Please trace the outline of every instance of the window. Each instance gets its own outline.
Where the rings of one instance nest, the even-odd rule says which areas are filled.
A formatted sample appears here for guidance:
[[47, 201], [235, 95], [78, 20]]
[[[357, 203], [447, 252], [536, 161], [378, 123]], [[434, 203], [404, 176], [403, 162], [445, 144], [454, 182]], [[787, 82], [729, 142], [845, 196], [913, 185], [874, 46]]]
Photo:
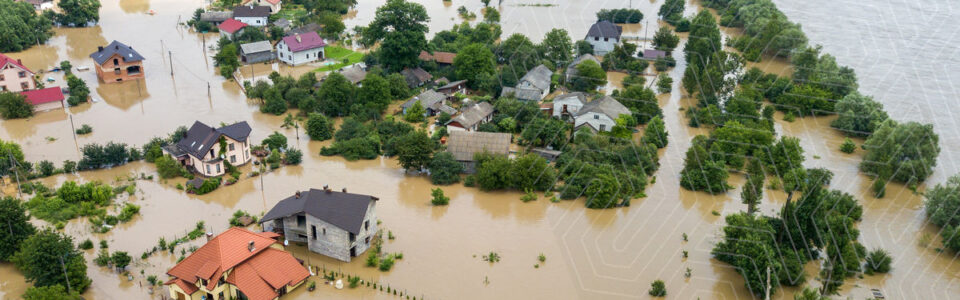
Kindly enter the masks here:
[[7, 91], [7, 87], [5, 86], [0, 86], [0, 91]]
[[217, 164], [216, 167], [216, 173], [220, 173], [221, 172], [221, 168], [220, 164]]
[[229, 145], [229, 149], [230, 151], [234, 151], [235, 149], [235, 145], [234, 143], [230, 143]]
[[235, 155], [231, 155], [230, 157], [230, 161], [231, 163], [235, 163], [236, 161], [236, 157]]
[[324, 228], [322, 228], [322, 234], [325, 235], [326, 235], [326, 229]]
[[306, 217], [304, 216], [297, 216], [297, 226], [300, 227], [305, 227], [306, 223]]
[[18, 74], [19, 77], [22, 78], [26, 78], [27, 76], [25, 71], [20, 71]]
[[119, 65], [118, 59], [114, 58], [116, 59], [113, 59], [113, 64], [116, 65], [114, 66]]
[[605, 42], [609, 41], [609, 39], [605, 37], [604, 40]]
[[206, 286], [207, 284], [207, 280], [205, 279], [200, 279], [201, 284], [202, 286]]
[[311, 225], [311, 238], [315, 240], [316, 238], [317, 240], [317, 235], [316, 226]]
[[596, 41], [599, 41], [599, 37], [594, 37], [595, 42]]
[[600, 125], [599, 126], [599, 130], [601, 131], [605, 131], [605, 126], [606, 125], [602, 124]]
[[207, 174], [211, 173], [211, 169], [210, 165], [206, 165], [206, 173], [209, 173]]
[[369, 220], [368, 220], [364, 222], [364, 224], [365, 230], [369, 230]]
[[593, 115], [594, 119], [599, 119], [599, 115], [595, 114]]
[[0, 81], [4, 81], [5, 80], [5, 76], [1, 74], [0, 75]]
[[370, 237], [369, 236], [365, 238], [365, 244], [369, 245], [370, 241]]
[[22, 82], [21, 84], [21, 88], [24, 89], [29, 89], [29, 83], [27, 82]]

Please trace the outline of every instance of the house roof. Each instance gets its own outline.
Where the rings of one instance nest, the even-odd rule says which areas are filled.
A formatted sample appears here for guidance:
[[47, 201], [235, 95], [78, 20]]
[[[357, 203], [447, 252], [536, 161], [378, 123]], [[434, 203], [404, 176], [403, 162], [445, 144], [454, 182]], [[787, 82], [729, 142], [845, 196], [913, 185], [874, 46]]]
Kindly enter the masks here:
[[311, 32], [316, 32], [321, 31], [322, 27], [316, 23], [308, 23], [310, 24], [303, 25], [301, 26], [290, 30], [289, 34], [303, 34]]
[[581, 92], [571, 92], [573, 93], [569, 93], [561, 95], [555, 97], [553, 101], [556, 102], [568, 100], [573, 100], [578, 102], [581, 104], [586, 104], [587, 102], [587, 97], [585, 93]]
[[457, 81], [451, 82], [441, 87], [437, 88], [439, 90], [451, 89], [456, 87], [459, 85], [465, 84], [468, 81], [466, 80], [461, 80]]
[[604, 20], [596, 23], [591, 26], [587, 34], [587, 37], [615, 38], [620, 38], [622, 33], [622, 27], [611, 22]]
[[421, 51], [419, 55], [419, 59], [423, 61], [435, 61], [438, 63], [449, 64], [453, 64], [454, 59], [457, 55], [456, 53], [436, 51], [432, 54], [426, 51]]
[[593, 55], [588, 53], [580, 56], [575, 59], [571, 63], [568, 67], [567, 70], [568, 75], [574, 75], [577, 73], [576, 66], [577, 66], [581, 63], [588, 60], [596, 62], [598, 65], [602, 63]]
[[665, 51], [652, 49], [644, 49], [643, 52], [642, 57], [646, 59], [655, 59], [667, 56]]
[[308, 32], [301, 34], [295, 34], [284, 37], [282, 40], [290, 49], [291, 52], [296, 52], [323, 47], [326, 45], [325, 41], [315, 32]]
[[400, 106], [403, 108], [408, 109], [414, 105], [418, 100], [424, 108], [430, 108], [435, 110], [439, 110], [440, 106], [443, 105], [443, 101], [447, 96], [434, 90], [427, 90], [412, 98]]
[[379, 199], [369, 195], [357, 194], [327, 190], [311, 189], [291, 196], [279, 202], [261, 219], [260, 223], [304, 213], [324, 221], [354, 234], [358, 234], [362, 226], [370, 203]]
[[617, 119], [620, 115], [625, 114], [630, 115], [631, 111], [611, 96], [603, 96], [602, 98], [591, 101], [586, 104], [578, 111], [577, 116], [580, 116], [592, 112], [606, 115], [612, 119]]
[[419, 68], [414, 69], [406, 68], [401, 71], [401, 73], [405, 78], [409, 86], [418, 86], [423, 83], [429, 81], [432, 77], [432, 75], [421, 68], [417, 67]]
[[115, 40], [108, 45], [98, 49], [98, 51], [93, 53], [88, 56], [94, 59], [96, 63], [101, 65], [108, 60], [114, 55], [118, 55], [126, 62], [135, 62], [144, 60], [144, 58], [136, 51], [131, 47]]
[[233, 13], [235, 18], [244, 17], [269, 17], [271, 9], [269, 6], [263, 6], [247, 5], [245, 6], [238, 6], [233, 9]]
[[49, 87], [47, 88], [34, 90], [22, 91], [21, 95], [25, 96], [27, 101], [32, 105], [38, 105], [51, 102], [56, 102], [64, 100], [64, 96], [60, 87]]
[[237, 32], [248, 25], [235, 19], [231, 18], [224, 21], [218, 25], [219, 30], [223, 32], [227, 32], [228, 33], [233, 34]]
[[501, 92], [500, 97], [506, 97], [512, 94], [514, 98], [524, 100], [541, 100], [542, 90], [526, 88], [522, 88], [504, 87]]
[[208, 11], [201, 14], [200, 20], [207, 22], [222, 22], [227, 20], [233, 18], [234, 15], [232, 11]]
[[260, 41], [256, 42], [242, 44], [240, 45], [241, 49], [241, 53], [246, 54], [264, 52], [268, 52], [273, 50], [273, 47], [269, 41]]
[[[164, 284], [176, 284], [185, 291], [192, 293], [197, 291], [196, 283], [200, 278], [208, 281], [206, 289], [211, 290], [217, 285], [222, 275], [229, 270], [233, 270], [226, 280], [233, 284], [251, 299], [274, 299], [277, 295], [275, 290], [284, 285], [294, 286], [309, 277], [309, 273], [290, 253], [270, 247], [277, 241], [239, 227], [232, 227], [211, 240], [181, 261], [166, 273], [174, 278]], [[253, 244], [252, 251], [249, 244]]]
[[449, 137], [446, 143], [448, 151], [459, 161], [473, 161], [474, 154], [485, 151], [494, 154], [507, 155], [509, 152], [509, 148], [512, 137], [513, 136], [507, 133], [479, 132], [469, 131], [449, 131]]
[[365, 79], [367, 72], [361, 67], [357, 65], [353, 65], [346, 67], [342, 68], [339, 72], [347, 79], [352, 83], [356, 84], [360, 82]]
[[177, 147], [181, 150], [196, 157], [200, 158], [205, 156], [206, 152], [210, 150], [214, 144], [218, 143], [221, 135], [225, 135], [237, 141], [245, 141], [249, 135], [252, 129], [245, 121], [240, 122], [219, 128], [212, 128], [199, 121], [196, 121], [187, 132], [186, 136], [177, 143]]
[[545, 90], [549, 89], [553, 72], [543, 64], [541, 64], [527, 72], [521, 79], [520, 82], [526, 81], [535, 87], [541, 90]]
[[273, 25], [278, 27], [285, 28], [286, 28], [292, 25], [292, 22], [285, 18], [280, 18], [273, 22]]
[[34, 72], [24, 66], [20, 60], [13, 59], [1, 53], [0, 54], [0, 69], [4, 68], [7, 64], [11, 64], [18, 68], [30, 73], [33, 74]]
[[485, 118], [493, 113], [494, 109], [490, 103], [486, 102], [481, 102], [462, 110], [461, 114], [448, 122], [449, 123], [457, 122], [465, 128], [469, 128], [475, 125]]

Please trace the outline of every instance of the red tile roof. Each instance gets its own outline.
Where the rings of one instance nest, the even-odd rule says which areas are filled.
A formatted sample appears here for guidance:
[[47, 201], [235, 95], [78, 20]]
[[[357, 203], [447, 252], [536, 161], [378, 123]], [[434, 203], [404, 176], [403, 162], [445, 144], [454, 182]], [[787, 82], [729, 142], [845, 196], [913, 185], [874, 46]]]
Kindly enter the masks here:
[[265, 0], [268, 2], [274, 5], [275, 5], [281, 2], [281, 0]]
[[[284, 285], [295, 285], [308, 278], [309, 272], [288, 252], [269, 247], [277, 241], [260, 234], [238, 227], [233, 227], [216, 237], [172, 268], [166, 273], [175, 278], [165, 284], [176, 284], [186, 291], [191, 293], [185, 286], [192, 286], [200, 279], [207, 280], [206, 290], [213, 290], [224, 272], [234, 269], [226, 280], [242, 291], [251, 299], [274, 299], [277, 295], [275, 290]], [[254, 245], [252, 252], [248, 247], [251, 241]]]
[[426, 51], [422, 51], [419, 55], [419, 59], [423, 61], [436, 61], [437, 63], [452, 64], [457, 54], [456, 53], [435, 51], [432, 55]]
[[291, 35], [283, 38], [283, 42], [287, 44], [291, 52], [297, 52], [305, 50], [312, 49], [325, 46], [325, 41], [315, 32], [307, 32], [309, 33]]
[[232, 34], [249, 25], [232, 18], [226, 20], [219, 25], [218, 26], [219, 30], [231, 34]]
[[0, 68], [2, 68], [8, 64], [12, 64], [32, 74], [32, 73], [35, 73], [26, 67], [18, 60], [13, 59], [1, 53], [0, 54]]
[[27, 98], [27, 102], [33, 105], [38, 105], [51, 102], [61, 101], [65, 98], [60, 88], [58, 87], [51, 87], [47, 88], [35, 90], [23, 91], [20, 93]]
[[194, 284], [192, 284], [181, 279], [175, 278], [173, 278], [165, 283], [165, 285], [175, 284], [183, 290], [189, 294], [191, 294], [195, 293], [198, 289], [198, 287]]

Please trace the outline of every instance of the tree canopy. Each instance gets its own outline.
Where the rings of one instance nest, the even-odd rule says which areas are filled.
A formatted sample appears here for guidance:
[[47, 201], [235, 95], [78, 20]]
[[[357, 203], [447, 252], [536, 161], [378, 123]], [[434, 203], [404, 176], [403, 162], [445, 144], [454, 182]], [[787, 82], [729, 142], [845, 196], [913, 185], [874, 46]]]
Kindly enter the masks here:
[[467, 80], [468, 85], [475, 88], [479, 86], [484, 76], [496, 75], [496, 65], [493, 53], [488, 47], [478, 43], [472, 43], [459, 51], [457, 56], [454, 59], [453, 65], [455, 70], [456, 76], [461, 79]]
[[860, 170], [880, 178], [905, 183], [921, 183], [932, 173], [940, 152], [939, 141], [939, 136], [934, 132], [932, 124], [923, 124], [915, 122], [899, 123], [892, 120], [887, 120], [867, 139], [863, 146], [867, 153], [860, 164]]
[[377, 8], [376, 15], [373, 21], [367, 26], [362, 35], [362, 43], [366, 45], [372, 45], [377, 42], [381, 43], [378, 53], [379, 60], [390, 70], [398, 71], [405, 67], [414, 66], [418, 63], [418, 54], [427, 47], [426, 34], [429, 30], [425, 23], [431, 20], [424, 7], [420, 4], [403, 0], [388, 0], [386, 4]]
[[40, 43], [45, 43], [53, 34], [52, 29], [52, 21], [46, 16], [37, 14], [33, 6], [29, 3], [25, 1], [0, 1], [0, 24], [4, 25], [0, 27], [0, 52], [18, 52], [29, 48]]
[[33, 106], [26, 101], [26, 97], [18, 93], [8, 92], [0, 92], [0, 117], [7, 119], [26, 118], [33, 115]]
[[[40, 287], [58, 285], [69, 285], [72, 291], [82, 292], [90, 285], [91, 281], [86, 274], [86, 262], [82, 253], [75, 248], [72, 237], [48, 229], [37, 233], [24, 240], [18, 252], [15, 253], [12, 260], [27, 280], [35, 286]], [[65, 279], [69, 277], [69, 282]]]
[[830, 123], [831, 126], [842, 131], [846, 134], [856, 136], [867, 136], [876, 130], [882, 123], [888, 119], [888, 115], [883, 109], [883, 105], [878, 102], [874, 101], [872, 97], [863, 95], [854, 91], [840, 99], [834, 106], [839, 117]]
[[58, 2], [58, 6], [62, 12], [58, 13], [51, 10], [45, 11], [43, 15], [52, 16], [59, 23], [67, 26], [84, 27], [91, 22], [95, 23], [99, 22], [99, 11], [101, 4], [99, 0], [62, 0]]

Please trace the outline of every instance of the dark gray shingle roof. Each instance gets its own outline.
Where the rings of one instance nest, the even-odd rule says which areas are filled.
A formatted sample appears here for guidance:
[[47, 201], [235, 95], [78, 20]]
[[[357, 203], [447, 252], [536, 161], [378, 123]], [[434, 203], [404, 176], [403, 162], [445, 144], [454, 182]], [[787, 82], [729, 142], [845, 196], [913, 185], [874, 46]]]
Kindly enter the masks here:
[[490, 103], [486, 102], [481, 102], [470, 107], [462, 110], [461, 114], [450, 121], [451, 122], [456, 122], [460, 124], [465, 128], [469, 128], [478, 123], [485, 118], [493, 113], [494, 109]]
[[136, 51], [131, 47], [115, 40], [108, 45], [89, 55], [96, 63], [101, 65], [109, 59], [115, 54], [119, 54], [125, 62], [135, 62], [144, 60], [144, 58]]
[[437, 92], [433, 90], [427, 90], [416, 96], [412, 98], [401, 105], [403, 109], [408, 109], [414, 105], [418, 101], [420, 101], [421, 105], [425, 108], [439, 109], [439, 106], [442, 105], [442, 101], [446, 99], [446, 95]]
[[604, 20], [596, 23], [591, 26], [587, 34], [588, 37], [615, 38], [620, 38], [622, 31], [622, 27], [608, 21]]
[[535, 87], [541, 90], [547, 90], [549, 89], [553, 72], [548, 68], [545, 65], [541, 64], [527, 72], [521, 79], [520, 82], [526, 81]]
[[233, 13], [235, 18], [242, 17], [269, 17], [271, 8], [268, 6], [250, 6], [238, 6], [233, 9]]
[[586, 104], [578, 111], [577, 116], [580, 116], [592, 112], [606, 115], [612, 119], [617, 119], [620, 115], [625, 114], [630, 115], [631, 111], [611, 96], [603, 96], [602, 98], [594, 100]]
[[365, 195], [317, 189], [310, 189], [282, 200], [261, 218], [261, 223], [273, 220], [304, 213], [324, 221], [354, 234], [358, 234], [362, 226], [370, 202], [379, 199], [369, 195]]
[[252, 129], [245, 121], [236, 123], [216, 129], [212, 128], [201, 122], [196, 121], [187, 132], [187, 135], [177, 143], [177, 147], [184, 152], [188, 153], [198, 158], [204, 157], [207, 151], [211, 149], [214, 144], [218, 143], [221, 135], [225, 135], [237, 141], [245, 141], [249, 135]]

